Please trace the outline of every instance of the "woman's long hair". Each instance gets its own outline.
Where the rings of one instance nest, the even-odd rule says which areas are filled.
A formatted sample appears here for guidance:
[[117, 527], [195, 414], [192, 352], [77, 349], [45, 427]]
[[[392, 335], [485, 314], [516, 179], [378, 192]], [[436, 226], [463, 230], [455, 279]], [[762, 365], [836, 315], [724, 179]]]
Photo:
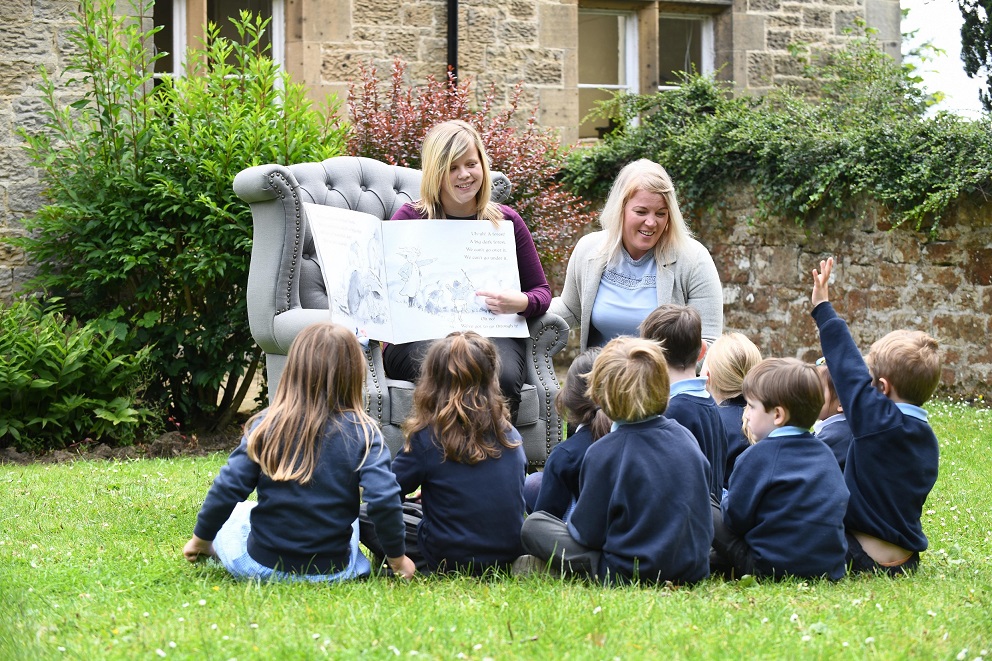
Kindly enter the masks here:
[[593, 442], [610, 432], [612, 421], [600, 407], [588, 397], [588, 376], [592, 369], [595, 359], [602, 352], [599, 346], [587, 350], [576, 357], [569, 368], [563, 387], [556, 396], [555, 405], [559, 414], [565, 417], [570, 427], [582, 424], [590, 427]]
[[616, 177], [610, 191], [608, 198], [600, 215], [601, 226], [607, 233], [607, 241], [602, 245], [609, 262], [617, 259], [622, 247], [623, 215], [625, 205], [638, 190], [661, 195], [665, 198], [669, 213], [668, 225], [654, 248], [654, 259], [659, 264], [670, 264], [692, 237], [679, 208], [674, 184], [666, 170], [658, 164], [647, 159], [640, 159], [625, 166]]
[[378, 431], [375, 422], [364, 410], [362, 390], [366, 374], [365, 357], [354, 333], [342, 326], [328, 322], [320, 322], [308, 326], [299, 333], [290, 346], [285, 367], [271, 405], [246, 422], [248, 457], [260, 465], [262, 472], [274, 481], [295, 481], [305, 484], [311, 480], [318, 460], [321, 441], [330, 422], [341, 424], [340, 416], [345, 413], [362, 429], [366, 446], [362, 464]]
[[495, 345], [474, 331], [452, 333], [432, 344], [423, 361], [421, 375], [415, 388], [411, 415], [402, 425], [406, 439], [404, 450], [411, 451], [410, 438], [419, 431], [429, 427], [444, 458], [465, 464], [474, 464], [489, 458], [499, 458], [504, 448], [516, 448], [520, 443], [508, 439], [509, 413], [498, 382], [499, 361]]
[[476, 197], [477, 206], [476, 217], [496, 224], [503, 219], [503, 212], [499, 205], [491, 201], [492, 181], [489, 160], [480, 135], [473, 126], [462, 120], [449, 120], [436, 125], [428, 131], [421, 148], [421, 198], [414, 203], [415, 208], [430, 219], [442, 219], [446, 217], [441, 202], [442, 188], [450, 188], [449, 171], [453, 162], [465, 154], [474, 145], [478, 152], [483, 175], [479, 191]]

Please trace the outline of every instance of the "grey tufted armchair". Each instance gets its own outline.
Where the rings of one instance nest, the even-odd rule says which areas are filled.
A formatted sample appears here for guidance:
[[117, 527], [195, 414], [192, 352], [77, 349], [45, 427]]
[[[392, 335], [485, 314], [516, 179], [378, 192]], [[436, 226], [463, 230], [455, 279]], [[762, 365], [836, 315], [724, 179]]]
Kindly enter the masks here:
[[[253, 338], [265, 352], [269, 393], [275, 392], [291, 342], [305, 325], [330, 318], [328, 297], [303, 210], [304, 201], [365, 212], [387, 220], [403, 204], [419, 197], [420, 171], [358, 157], [334, 157], [319, 163], [305, 163], [288, 166], [270, 164], [247, 168], [237, 175], [233, 184], [236, 194], [251, 206], [254, 232], [246, 301]], [[516, 426], [522, 435], [530, 468], [542, 467], [552, 447], [562, 440], [562, 425], [553, 403], [559, 388], [551, 358], [566, 346], [569, 329], [561, 318], [550, 313], [528, 321], [531, 335], [527, 342], [528, 369]], [[369, 413], [380, 422], [386, 443], [395, 455], [404, 442], [399, 425], [409, 414], [414, 384], [385, 377], [379, 343], [372, 340], [365, 351], [368, 364], [367, 387]], [[510, 193], [510, 181], [494, 172], [494, 200], [504, 201]]]

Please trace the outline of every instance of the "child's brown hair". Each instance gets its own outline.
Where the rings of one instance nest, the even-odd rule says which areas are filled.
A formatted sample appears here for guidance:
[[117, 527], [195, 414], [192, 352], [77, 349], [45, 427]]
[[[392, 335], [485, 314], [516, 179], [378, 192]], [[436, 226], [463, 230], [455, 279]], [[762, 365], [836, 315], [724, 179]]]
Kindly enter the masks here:
[[588, 378], [596, 358], [601, 352], [601, 348], [594, 347], [578, 355], [573, 361], [567, 373], [564, 385], [557, 395], [555, 401], [556, 410], [566, 418], [570, 429], [581, 424], [587, 425], [590, 429], [593, 442], [610, 431], [612, 421], [599, 405], [588, 397]]
[[667, 363], [677, 369], [686, 369], [697, 364], [702, 346], [702, 332], [701, 317], [695, 309], [688, 305], [662, 304], [651, 312], [641, 323], [639, 329], [641, 337], [661, 343]]
[[816, 421], [824, 402], [822, 386], [815, 366], [793, 358], [766, 358], [749, 371], [742, 384], [742, 389], [745, 399], [759, 401], [767, 412], [779, 405], [788, 412], [787, 424], [808, 430]]
[[594, 363], [589, 378], [588, 396], [614, 421], [634, 422], [663, 413], [667, 408], [670, 385], [664, 352], [656, 341], [622, 336], [612, 340], [604, 347]]
[[908, 330], [902, 329], [893, 331], [874, 343], [865, 359], [873, 378], [873, 384], [877, 384], [879, 378], [885, 378], [895, 390], [901, 398], [914, 405], [921, 406], [928, 401], [939, 384], [942, 366], [938, 343], [933, 337], [921, 331]]
[[499, 458], [503, 449], [517, 447], [519, 443], [509, 439], [506, 432], [510, 429], [509, 412], [498, 382], [499, 360], [495, 345], [474, 331], [452, 333], [431, 345], [422, 363], [421, 376], [414, 390], [412, 413], [402, 426], [406, 439], [404, 450], [410, 451], [410, 439], [414, 433], [430, 427], [445, 458], [464, 464], [474, 464], [489, 458]]

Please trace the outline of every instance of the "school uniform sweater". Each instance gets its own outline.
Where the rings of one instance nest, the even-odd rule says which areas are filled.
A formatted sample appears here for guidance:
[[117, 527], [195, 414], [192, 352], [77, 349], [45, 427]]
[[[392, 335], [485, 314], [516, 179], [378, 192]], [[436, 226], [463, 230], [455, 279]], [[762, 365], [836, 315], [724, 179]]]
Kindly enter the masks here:
[[738, 456], [751, 445], [743, 429], [743, 412], [746, 405], [746, 401], [742, 394], [738, 396], [727, 400], [718, 405], [718, 410], [727, 435], [727, 456], [724, 477], [724, 486], [726, 487]]
[[752, 551], [756, 567], [763, 575], [813, 577], [826, 576], [835, 581], [845, 574], [845, 557], [847, 550], [843, 521], [849, 495], [843, 476], [829, 448], [807, 431], [792, 426], [780, 429], [746, 449], [738, 458], [721, 506], [725, 523], [730, 530], [743, 538]]
[[844, 471], [845, 480], [851, 495], [844, 524], [851, 530], [863, 532], [911, 551], [920, 552], [927, 548], [928, 541], [922, 529], [921, 518], [926, 499], [937, 480], [939, 457], [938, 442], [922, 408], [906, 404], [896, 404], [872, 385], [872, 377], [846, 325], [828, 301], [815, 306], [812, 315], [819, 330], [822, 351], [830, 370], [839, 399], [849, 422], [853, 436]]
[[846, 464], [847, 455], [853, 437], [850, 426], [842, 412], [814, 424], [814, 435], [830, 447], [842, 471]]
[[560, 519], [564, 519], [565, 515], [573, 500], [577, 500], [580, 486], [579, 480], [581, 467], [587, 450], [593, 444], [591, 428], [587, 426], [583, 426], [563, 442], [555, 446], [549, 455], [544, 467], [539, 494], [535, 502], [534, 511], [544, 511]]
[[682, 380], [671, 385], [670, 398], [664, 417], [674, 420], [689, 430], [698, 443], [710, 466], [710, 492], [718, 498], [722, 495], [727, 457], [727, 432], [715, 401], [705, 388], [705, 378]]
[[405, 534], [400, 497], [400, 488], [389, 467], [391, 454], [383, 445], [380, 433], [375, 429], [370, 451], [365, 459], [365, 440], [353, 413], [345, 413], [329, 420], [324, 431], [312, 480], [305, 485], [295, 481], [274, 481], [262, 473], [260, 466], [248, 457], [246, 436], [232, 453], [211, 486], [197, 518], [194, 534], [204, 540], [213, 540], [238, 503], [245, 500], [253, 490], [257, 490], [258, 504], [250, 513], [251, 529], [247, 542], [248, 555], [264, 566], [288, 572], [328, 574], [346, 567], [349, 557], [353, 521], [358, 517], [360, 502], [364, 499], [384, 550], [390, 558], [405, 555]]
[[641, 581], [691, 583], [709, 576], [709, 554], [713, 531], [709, 496], [708, 463], [691, 434], [679, 424], [661, 415], [641, 422], [620, 424], [616, 430], [602, 437], [587, 450], [581, 471], [579, 498], [567, 524], [570, 535], [579, 543], [602, 552], [598, 574], [620, 582], [638, 577]]
[[[418, 486], [422, 488], [423, 519], [418, 527], [418, 547], [432, 570], [443, 564], [448, 568], [471, 566], [474, 571], [491, 565], [511, 562], [523, 553], [520, 536], [525, 511], [523, 489], [526, 467], [526, 456], [521, 444], [514, 448], [503, 448], [501, 456], [469, 465], [444, 458], [430, 429], [422, 429], [410, 438], [411, 451], [400, 451], [393, 462], [393, 469], [403, 493], [412, 493]], [[514, 428], [507, 435], [512, 440], [521, 443], [521, 437]]]

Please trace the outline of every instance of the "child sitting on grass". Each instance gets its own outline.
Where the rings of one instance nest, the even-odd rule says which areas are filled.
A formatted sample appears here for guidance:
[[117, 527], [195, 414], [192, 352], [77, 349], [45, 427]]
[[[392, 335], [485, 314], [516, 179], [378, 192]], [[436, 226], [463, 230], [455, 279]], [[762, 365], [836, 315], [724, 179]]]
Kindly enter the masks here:
[[710, 492], [719, 500], [724, 489], [728, 436], [715, 400], [706, 389], [706, 378], [696, 377], [696, 364], [706, 354], [706, 346], [702, 338], [701, 318], [697, 310], [689, 305], [663, 304], [650, 313], [640, 325], [640, 337], [660, 343], [664, 351], [670, 382], [670, 395], [665, 415], [687, 428], [696, 440], [710, 465]]
[[589, 398], [587, 380], [595, 359], [600, 354], [600, 347], [595, 347], [584, 352], [575, 358], [567, 373], [564, 386], [556, 396], [555, 405], [559, 413], [566, 419], [570, 432], [567, 439], [553, 448], [542, 471], [529, 474], [525, 482], [525, 499], [527, 489], [537, 490], [534, 502], [527, 507], [529, 511], [540, 510], [567, 521], [567, 514], [578, 498], [580, 472], [586, 451], [597, 440], [610, 431], [612, 422], [599, 406]]
[[509, 569], [512, 562], [521, 555], [520, 532], [524, 516], [523, 486], [526, 470], [526, 458], [519, 432], [510, 424], [510, 415], [499, 385], [500, 364], [495, 344], [473, 331], [452, 333], [432, 344], [423, 360], [422, 375], [415, 388], [411, 415], [403, 424], [406, 443], [391, 465], [404, 494], [420, 488], [423, 517], [417, 526], [417, 548], [430, 572], [458, 571], [479, 575], [492, 568]]
[[837, 314], [829, 301], [828, 285], [833, 266], [833, 258], [821, 261], [819, 270], [813, 269], [812, 314], [819, 330], [821, 347], [853, 435], [843, 475], [851, 494], [845, 521], [849, 548], [848, 557], [852, 572], [884, 571], [894, 575], [915, 570], [928, 543], [921, 521], [924, 505], [938, 475], [939, 445], [922, 405], [930, 399], [940, 380], [941, 366], [938, 343], [921, 331], [895, 330], [874, 343], [865, 359], [854, 342], [846, 323]]
[[813, 427], [814, 435], [830, 447], [842, 471], [845, 467], [847, 454], [853, 437], [850, 426], [845, 416], [829, 371], [824, 359], [820, 358], [817, 362], [817, 369], [824, 391], [824, 405]]
[[749, 370], [763, 360], [760, 351], [748, 337], [738, 332], [723, 333], [707, 350], [700, 376], [706, 377], [706, 388], [711, 394], [718, 405], [718, 411], [724, 424], [728, 439], [726, 464], [724, 476], [724, 488], [728, 482], [737, 458], [750, 445], [743, 427], [743, 414], [746, 403], [743, 396], [742, 383]]
[[612, 431], [588, 447], [581, 471], [579, 497], [567, 523], [540, 510], [526, 518], [520, 535], [527, 553], [514, 566], [514, 574], [549, 565], [558, 574], [586, 576], [608, 583], [646, 582], [694, 583], [709, 575], [708, 557], [712, 535], [707, 462], [694, 438], [684, 427], [662, 415], [667, 407], [669, 386], [664, 354], [656, 342], [622, 336], [609, 342], [595, 361], [589, 377], [589, 396], [613, 420]]
[[[365, 358], [356, 336], [343, 326], [319, 322], [302, 329], [290, 346], [284, 371], [271, 405], [246, 423], [247, 432], [214, 481], [199, 512], [193, 535], [182, 551], [190, 563], [202, 556], [215, 557], [236, 578], [329, 582], [369, 575], [371, 565], [359, 549], [358, 512], [362, 498], [380, 533], [385, 556], [394, 574], [410, 579], [416, 569], [406, 554], [399, 485], [389, 468], [389, 456], [376, 423], [365, 412], [362, 395], [366, 374]], [[243, 501], [257, 489], [257, 504]]]
[[809, 432], [823, 404], [821, 385], [814, 367], [792, 358], [768, 358], [748, 372], [741, 387], [747, 403], [744, 415], [747, 429], [753, 444], [738, 457], [727, 492], [719, 508], [714, 504], [715, 535], [713, 545], [718, 561], [711, 569], [739, 577], [746, 574], [779, 578], [784, 576], [841, 578], [845, 573], [846, 546], [843, 521], [848, 498], [843, 476], [829, 448]]

